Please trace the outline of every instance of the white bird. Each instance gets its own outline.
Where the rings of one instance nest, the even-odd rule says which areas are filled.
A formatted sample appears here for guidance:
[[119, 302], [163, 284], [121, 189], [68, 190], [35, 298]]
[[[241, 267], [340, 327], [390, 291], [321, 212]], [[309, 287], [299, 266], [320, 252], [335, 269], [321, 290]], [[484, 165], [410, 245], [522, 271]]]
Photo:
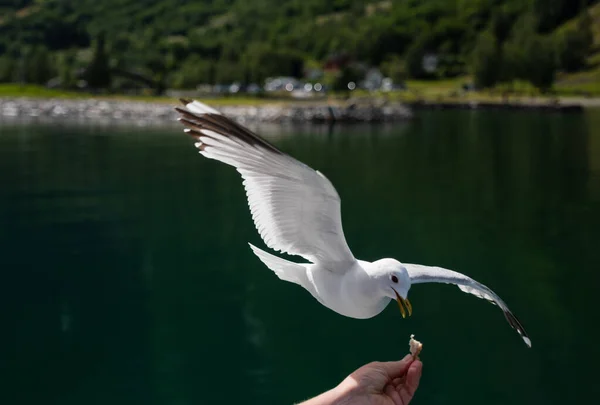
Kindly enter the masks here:
[[179, 120], [187, 127], [185, 131], [199, 140], [195, 145], [203, 156], [231, 165], [241, 174], [254, 224], [266, 245], [273, 250], [302, 257], [309, 262], [295, 263], [273, 255], [250, 244], [251, 249], [259, 259], [281, 279], [302, 286], [321, 304], [344, 316], [361, 319], [371, 318], [383, 311], [392, 299], [397, 300], [402, 316], [412, 313], [412, 307], [407, 297], [409, 290], [413, 284], [432, 282], [455, 284], [462, 290], [499, 306], [508, 322], [521, 336], [529, 348], [531, 343], [522, 325], [499, 296], [482, 284], [463, 274], [442, 268], [403, 263], [389, 257], [372, 262], [355, 259], [347, 244], [342, 227], [339, 195], [332, 184], [324, 175], [281, 151], [254, 133], [215, 110], [197, 101], [181, 100], [186, 109], [176, 108], [181, 116]]

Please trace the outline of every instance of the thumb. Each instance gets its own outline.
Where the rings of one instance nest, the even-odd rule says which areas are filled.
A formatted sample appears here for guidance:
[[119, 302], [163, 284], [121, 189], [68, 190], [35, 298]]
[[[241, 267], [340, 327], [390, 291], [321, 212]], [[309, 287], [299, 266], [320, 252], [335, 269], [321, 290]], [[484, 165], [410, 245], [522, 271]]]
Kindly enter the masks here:
[[386, 373], [390, 379], [394, 379], [405, 375], [408, 370], [414, 359], [412, 355], [408, 354], [402, 360], [396, 361], [384, 362], [380, 362], [379, 365]]

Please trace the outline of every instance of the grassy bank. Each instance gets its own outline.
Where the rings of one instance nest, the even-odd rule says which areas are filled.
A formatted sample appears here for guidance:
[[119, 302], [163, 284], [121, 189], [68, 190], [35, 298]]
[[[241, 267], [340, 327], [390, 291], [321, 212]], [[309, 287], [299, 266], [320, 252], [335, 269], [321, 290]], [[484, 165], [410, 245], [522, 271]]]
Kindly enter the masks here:
[[[32, 85], [6, 84], [0, 84], [0, 97], [11, 98], [9, 97], [48, 98], [85, 99], [116, 100], [146, 102], [167, 103], [177, 103], [178, 99], [173, 97], [146, 95], [106, 94], [94, 94], [86, 92], [68, 91], [56, 89], [48, 89], [42, 86]], [[211, 105], [252, 105], [271, 104], [281, 102], [280, 100], [270, 100], [247, 96], [230, 96], [210, 99]]]
[[[27, 97], [28, 98], [54, 98], [77, 99], [89, 99], [133, 101], [146, 102], [169, 103], [178, 103], [178, 99], [173, 97], [148, 95], [103, 94], [94, 94], [85, 92], [67, 91], [56, 89], [48, 89], [42, 86], [32, 85], [6, 84], [0, 84], [0, 97], [9, 98]], [[273, 104], [285, 102], [285, 100], [277, 99], [270, 99], [247, 96], [227, 96], [209, 99], [211, 105], [254, 105]]]
[[[408, 90], [400, 91], [371, 93], [361, 90], [345, 94], [332, 94], [327, 99], [308, 100], [280, 97], [229, 96], [198, 98], [214, 106], [237, 106], [254, 105], [330, 103], [335, 104], [343, 103], [350, 97], [370, 101], [386, 99], [386, 100], [410, 103], [418, 102], [433, 103], [468, 103], [472, 102], [489, 103], [503, 103], [507, 102], [527, 104], [555, 102], [572, 103], [595, 106], [600, 105], [600, 81], [588, 82], [589, 77], [584, 81], [574, 75], [570, 76], [571, 84], [558, 85], [553, 93], [542, 94], [527, 83], [515, 83], [484, 91], [464, 91], [462, 85], [469, 82], [469, 78], [465, 77], [456, 79], [439, 81], [407, 81]], [[0, 88], [0, 97], [9, 98], [13, 97], [44, 98], [90, 99], [164, 103], [179, 103], [176, 97], [145, 95], [99, 94], [51, 89], [33, 85], [2, 84]]]

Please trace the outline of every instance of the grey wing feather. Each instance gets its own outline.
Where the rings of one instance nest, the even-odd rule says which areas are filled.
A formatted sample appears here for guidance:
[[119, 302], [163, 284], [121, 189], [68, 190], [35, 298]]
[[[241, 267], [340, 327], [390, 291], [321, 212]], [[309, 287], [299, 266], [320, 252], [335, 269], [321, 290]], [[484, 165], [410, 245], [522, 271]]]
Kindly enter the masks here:
[[444, 283], [457, 285], [463, 292], [471, 294], [488, 301], [502, 309], [506, 319], [512, 328], [516, 330], [523, 339], [527, 346], [531, 348], [531, 341], [521, 323], [509, 309], [505, 302], [496, 294], [486, 286], [463, 274], [450, 270], [438, 267], [434, 267], [415, 264], [404, 264], [407, 269], [412, 284], [425, 283]]

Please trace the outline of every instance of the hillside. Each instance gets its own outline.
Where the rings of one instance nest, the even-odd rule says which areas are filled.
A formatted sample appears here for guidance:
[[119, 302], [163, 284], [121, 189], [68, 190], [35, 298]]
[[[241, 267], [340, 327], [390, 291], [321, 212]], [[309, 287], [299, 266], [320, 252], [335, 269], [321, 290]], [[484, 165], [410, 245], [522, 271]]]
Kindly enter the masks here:
[[[600, 2], [589, 8], [589, 12], [592, 19], [593, 43], [591, 51], [586, 60], [587, 66], [579, 72], [560, 74], [556, 86], [557, 90], [570, 93], [593, 94], [600, 95]], [[556, 31], [561, 32], [570, 29], [576, 29], [576, 20], [572, 19], [562, 26]]]
[[[80, 0], [76, 2], [63, 0], [0, 0], [0, 82], [46, 83], [49, 79], [58, 77], [62, 86], [71, 88], [81, 77], [81, 72], [94, 64], [97, 73], [106, 68], [119, 74], [104, 78], [95, 73], [98, 87], [124, 88], [142, 83], [152, 87], [194, 88], [198, 83], [259, 82], [273, 75], [300, 76], [310, 67], [319, 67], [329, 60], [354, 60], [370, 66], [380, 66], [386, 74], [399, 79], [408, 77], [425, 79], [461, 77], [472, 72], [472, 53], [483, 30], [492, 30], [500, 44], [509, 38], [516, 23], [531, 15], [540, 35], [548, 35], [578, 14], [581, 4], [594, 4], [595, 0], [401, 0], [370, 1], [366, 0], [201, 0], [191, 2], [183, 0]], [[419, 57], [431, 52], [439, 58], [434, 75], [422, 70]]]

